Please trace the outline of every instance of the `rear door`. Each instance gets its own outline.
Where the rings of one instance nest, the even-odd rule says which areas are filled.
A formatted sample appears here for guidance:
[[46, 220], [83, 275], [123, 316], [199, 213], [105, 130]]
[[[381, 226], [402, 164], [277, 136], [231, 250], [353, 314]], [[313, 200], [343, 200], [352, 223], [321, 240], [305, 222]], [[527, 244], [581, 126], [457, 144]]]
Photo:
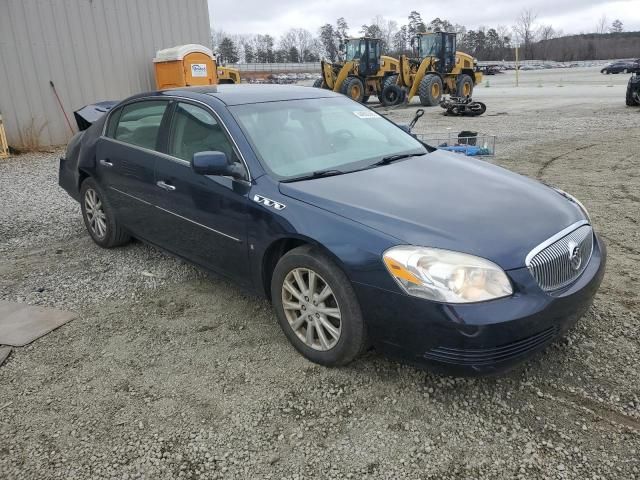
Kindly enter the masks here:
[[223, 151], [231, 162], [238, 162], [246, 173], [246, 168], [228, 134], [212, 111], [203, 106], [181, 101], [173, 106], [166, 150], [167, 155], [157, 161], [155, 175], [158, 194], [158, 202], [162, 215], [164, 243], [171, 244], [171, 250], [188, 259], [220, 273], [240, 283], [249, 283], [249, 274], [247, 240], [247, 222], [249, 182], [236, 180], [229, 177], [199, 175], [191, 168], [191, 160], [194, 153], [205, 151]]
[[167, 100], [152, 100], [141, 100], [130, 103], [113, 112], [109, 119], [105, 134], [97, 142], [97, 171], [99, 180], [114, 208], [119, 219], [127, 229], [137, 236], [153, 241], [154, 234], [158, 227], [157, 212], [154, 208], [158, 192], [154, 182], [155, 164], [159, 155], [157, 151], [160, 130], [169, 104]]

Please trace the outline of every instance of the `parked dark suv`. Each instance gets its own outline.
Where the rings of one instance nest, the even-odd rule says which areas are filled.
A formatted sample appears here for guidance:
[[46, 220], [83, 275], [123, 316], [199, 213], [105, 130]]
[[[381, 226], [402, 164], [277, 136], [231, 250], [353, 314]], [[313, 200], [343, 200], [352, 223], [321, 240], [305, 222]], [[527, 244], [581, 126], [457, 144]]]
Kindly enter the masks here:
[[513, 366], [564, 334], [589, 307], [599, 286], [605, 267], [605, 250], [583, 206], [571, 195], [491, 164], [429, 147], [374, 111], [332, 91], [295, 86], [239, 85], [170, 90], [138, 95], [121, 102], [72, 140], [59, 168], [59, 184], [80, 203], [86, 228], [96, 244], [109, 249], [136, 237], [267, 296], [273, 303], [281, 328], [295, 348], [311, 361], [330, 366], [346, 364], [369, 346], [418, 364], [432, 364], [460, 373], [497, 372]]

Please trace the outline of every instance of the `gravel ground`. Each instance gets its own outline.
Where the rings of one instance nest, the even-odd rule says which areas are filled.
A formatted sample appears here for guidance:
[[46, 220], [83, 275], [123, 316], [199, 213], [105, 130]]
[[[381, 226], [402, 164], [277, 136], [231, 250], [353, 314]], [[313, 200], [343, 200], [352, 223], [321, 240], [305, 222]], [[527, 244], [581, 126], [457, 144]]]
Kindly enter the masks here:
[[[607, 274], [593, 306], [568, 337], [522, 367], [500, 377], [473, 379], [444, 377], [393, 362], [371, 351], [345, 369], [327, 369], [307, 362], [288, 345], [267, 302], [138, 242], [109, 252], [96, 247], [85, 233], [78, 206], [57, 187], [57, 151], [19, 156], [0, 163], [0, 299], [76, 310], [79, 318], [25, 348], [16, 349], [0, 370], [0, 479], [87, 478], [237, 478], [506, 479], [521, 478], [640, 479], [640, 395], [639, 352], [640, 190], [638, 149], [640, 110], [624, 107], [625, 76], [601, 76], [594, 70], [522, 72], [520, 89], [513, 88], [513, 73], [489, 78], [474, 96], [490, 106], [486, 116], [474, 119], [443, 117], [439, 108], [429, 109], [417, 127], [418, 133], [475, 130], [499, 135], [496, 163], [565, 189], [583, 200], [610, 249]], [[416, 107], [384, 111], [396, 121], [409, 121]]]

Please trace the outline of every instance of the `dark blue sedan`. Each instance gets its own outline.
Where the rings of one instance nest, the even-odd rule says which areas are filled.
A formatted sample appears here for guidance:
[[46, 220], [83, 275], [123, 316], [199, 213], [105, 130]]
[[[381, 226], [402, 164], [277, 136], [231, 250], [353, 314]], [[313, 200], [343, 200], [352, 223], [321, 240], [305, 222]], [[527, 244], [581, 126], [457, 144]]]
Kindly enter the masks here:
[[370, 346], [412, 363], [435, 365], [457, 373], [489, 373], [505, 370], [537, 352], [567, 331], [589, 307], [604, 274], [605, 246], [593, 230], [586, 209], [570, 195], [491, 164], [431, 148], [375, 112], [331, 91], [303, 87], [246, 85], [170, 90], [134, 96], [113, 107], [72, 140], [59, 169], [59, 184], [80, 203], [87, 230], [96, 244], [108, 249], [138, 238], [267, 296], [274, 305], [280, 325], [293, 346], [309, 360], [328, 366], [345, 365]]

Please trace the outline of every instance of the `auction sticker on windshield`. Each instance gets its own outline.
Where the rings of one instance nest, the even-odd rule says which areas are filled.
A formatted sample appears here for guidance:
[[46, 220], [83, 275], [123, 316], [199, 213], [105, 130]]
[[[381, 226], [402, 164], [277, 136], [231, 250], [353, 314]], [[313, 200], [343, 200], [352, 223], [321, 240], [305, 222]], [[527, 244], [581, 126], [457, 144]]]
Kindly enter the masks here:
[[360, 118], [365, 119], [378, 118], [379, 116], [378, 114], [372, 111], [368, 110], [366, 111], [353, 111], [354, 115], [355, 115]]

